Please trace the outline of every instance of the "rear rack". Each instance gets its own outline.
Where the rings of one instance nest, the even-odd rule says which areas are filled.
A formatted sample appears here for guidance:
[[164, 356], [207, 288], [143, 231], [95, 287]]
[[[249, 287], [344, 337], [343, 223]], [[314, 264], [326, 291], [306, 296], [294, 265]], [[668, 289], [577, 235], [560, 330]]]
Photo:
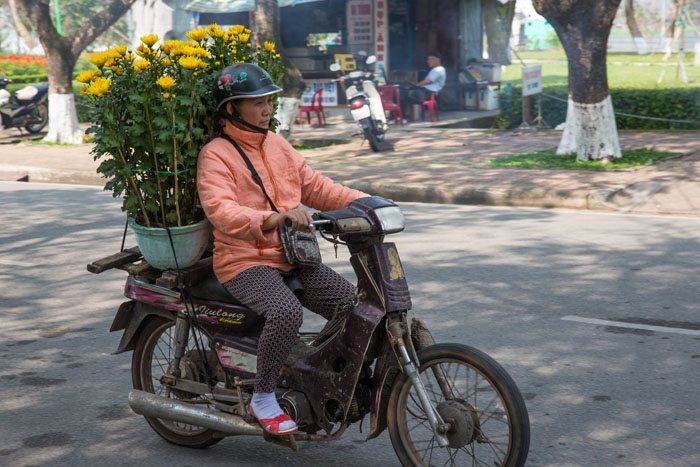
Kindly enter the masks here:
[[133, 247], [97, 260], [88, 264], [87, 269], [90, 273], [98, 274], [111, 269], [118, 269], [126, 271], [131, 276], [137, 276], [142, 279], [146, 279], [158, 286], [171, 289], [190, 287], [213, 275], [213, 258], [210, 251], [204, 252], [206, 256], [192, 266], [178, 270], [160, 270], [152, 267], [143, 258], [138, 247]]

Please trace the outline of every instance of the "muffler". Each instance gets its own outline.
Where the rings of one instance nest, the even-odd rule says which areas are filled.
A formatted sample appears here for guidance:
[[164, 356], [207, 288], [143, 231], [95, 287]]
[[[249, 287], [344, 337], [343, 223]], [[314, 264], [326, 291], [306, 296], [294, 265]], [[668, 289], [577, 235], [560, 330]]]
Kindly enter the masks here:
[[202, 405], [194, 405], [139, 390], [132, 390], [129, 394], [128, 401], [131, 408], [135, 413], [145, 416], [195, 425], [217, 431], [227, 435], [263, 435], [261, 426], [249, 424], [240, 416], [214, 410]]

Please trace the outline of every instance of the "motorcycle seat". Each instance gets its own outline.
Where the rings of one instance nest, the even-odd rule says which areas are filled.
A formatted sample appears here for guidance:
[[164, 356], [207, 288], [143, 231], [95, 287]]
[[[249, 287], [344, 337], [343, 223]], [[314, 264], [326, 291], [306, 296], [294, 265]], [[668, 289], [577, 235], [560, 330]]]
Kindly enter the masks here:
[[[214, 275], [208, 278], [189, 288], [190, 295], [201, 300], [216, 301], [229, 304], [244, 306], [239, 300], [232, 296]], [[283, 279], [288, 288], [296, 295], [300, 294], [304, 289], [300, 280], [293, 274], [283, 274]]]
[[36, 97], [39, 92], [38, 88], [34, 86], [27, 86], [17, 91], [15, 95], [18, 101], [30, 101]]

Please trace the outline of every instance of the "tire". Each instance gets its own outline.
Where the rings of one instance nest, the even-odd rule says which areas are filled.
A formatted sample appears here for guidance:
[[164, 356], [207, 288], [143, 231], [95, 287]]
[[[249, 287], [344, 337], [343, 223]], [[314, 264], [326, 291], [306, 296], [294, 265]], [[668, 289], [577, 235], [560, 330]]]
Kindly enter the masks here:
[[[458, 344], [436, 344], [418, 352], [421, 377], [429, 396], [444, 420], [459, 426], [462, 430], [451, 429], [447, 435], [450, 445], [446, 448], [439, 447], [433, 438], [424, 440], [415, 438], [431, 437], [433, 433], [419, 404], [410, 379], [402, 374], [393, 385], [388, 407], [388, 429], [393, 447], [402, 465], [407, 466], [446, 465], [472, 465], [473, 457], [480, 461], [473, 465], [498, 465], [513, 467], [524, 465], [528, 455], [530, 434], [528, 413], [520, 392], [512, 379], [498, 363], [486, 354], [474, 348]], [[462, 394], [459, 374], [461, 367], [471, 369], [474, 375], [474, 395], [470, 395], [471, 383], [467, 369], [466, 392]], [[450, 393], [456, 395], [449, 400], [445, 399], [437, 378], [438, 373], [442, 375], [442, 382], [450, 381]], [[488, 412], [496, 398], [483, 397], [482, 393], [489, 388], [498, 397], [497, 404]], [[507, 445], [502, 436], [494, 437], [493, 431], [507, 431]], [[409, 421], [411, 417], [421, 421], [409, 429]], [[456, 366], [454, 381], [450, 377], [452, 366]], [[488, 387], [479, 384], [479, 378], [488, 383]], [[478, 406], [478, 396], [484, 401]], [[421, 443], [427, 443], [425, 449]]]
[[[156, 394], [152, 378], [153, 355], [155, 347], [163, 334], [174, 331], [175, 321], [168, 320], [158, 317], [148, 322], [142, 329], [137, 338], [132, 358], [132, 380], [134, 388], [140, 390]], [[216, 436], [214, 431], [189, 425], [181, 424], [156, 418], [144, 417], [154, 431], [168, 442], [181, 446], [193, 448], [205, 448], [218, 442], [222, 439], [220, 435]], [[162, 368], [160, 363], [158, 369]]]
[[38, 103], [35, 109], [34, 114], [37, 118], [41, 119], [39, 123], [32, 124], [28, 124], [25, 128], [29, 133], [34, 134], [38, 133], [44, 129], [48, 122], [48, 106], [46, 101]]
[[376, 132], [373, 126], [372, 127], [364, 129], [364, 133], [365, 137], [368, 141], [371, 148], [374, 152], [381, 152], [380, 141]]

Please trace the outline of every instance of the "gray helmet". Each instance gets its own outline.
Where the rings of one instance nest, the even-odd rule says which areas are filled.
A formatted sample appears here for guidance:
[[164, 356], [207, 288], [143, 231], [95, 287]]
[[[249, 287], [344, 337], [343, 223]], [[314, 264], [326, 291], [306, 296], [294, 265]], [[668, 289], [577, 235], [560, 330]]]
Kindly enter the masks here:
[[276, 85], [267, 71], [256, 65], [248, 63], [241, 63], [226, 67], [216, 76], [214, 87], [214, 97], [216, 104], [216, 109], [220, 110], [223, 105], [229, 101], [237, 99], [259, 97], [280, 93], [283, 89]]

